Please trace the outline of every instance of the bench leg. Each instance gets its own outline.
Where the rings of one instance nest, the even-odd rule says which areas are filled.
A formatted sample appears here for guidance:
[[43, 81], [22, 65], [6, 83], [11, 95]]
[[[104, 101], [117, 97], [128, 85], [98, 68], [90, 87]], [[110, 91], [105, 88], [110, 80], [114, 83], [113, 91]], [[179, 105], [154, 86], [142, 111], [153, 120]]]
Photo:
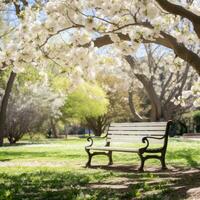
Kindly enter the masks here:
[[139, 157], [140, 155], [141, 164], [139, 168], [139, 171], [143, 171], [145, 161], [149, 159], [156, 159], [160, 160], [162, 167], [163, 170], [167, 169], [165, 162], [165, 155], [161, 154], [161, 156], [155, 155], [149, 155], [143, 156], [142, 153], [138, 153]]
[[163, 170], [167, 169], [165, 161], [165, 156], [161, 155], [160, 161], [161, 161], [162, 168]]
[[141, 153], [138, 153], [138, 154], [140, 158], [141, 162], [140, 166], [138, 170], [142, 172], [143, 170], [144, 172], [144, 165], [145, 159]]
[[90, 150], [86, 149], [86, 151], [88, 155], [88, 160], [86, 164], [86, 167], [90, 167], [91, 166], [92, 154], [91, 155]]
[[112, 165], [113, 163], [112, 155], [112, 151], [109, 151], [108, 154], [109, 161], [108, 165]]

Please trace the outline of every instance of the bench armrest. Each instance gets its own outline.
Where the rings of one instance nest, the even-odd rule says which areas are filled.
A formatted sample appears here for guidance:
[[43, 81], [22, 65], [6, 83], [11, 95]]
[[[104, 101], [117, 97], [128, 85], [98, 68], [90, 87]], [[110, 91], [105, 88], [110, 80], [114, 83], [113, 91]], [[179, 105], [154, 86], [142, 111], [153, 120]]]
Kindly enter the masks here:
[[89, 142], [91, 143], [85, 147], [87, 148], [88, 147], [91, 147], [93, 144], [93, 139], [90, 135], [87, 139], [88, 143]]
[[163, 135], [165, 136], [159, 137], [147, 136], [142, 138], [142, 141], [144, 138], [144, 140], [148, 139], [146, 140], [151, 139], [159, 139], [160, 140], [165, 138], [167, 136]]
[[149, 146], [149, 140], [147, 139], [159, 139], [160, 140], [165, 138], [167, 136], [165, 135], [161, 137], [159, 137], [147, 136], [142, 138], [142, 142], [147, 144], [146, 145], [146, 146], [142, 148], [141, 147], [141, 151], [145, 151]]
[[94, 141], [93, 139], [96, 138], [106, 138], [107, 137], [107, 133], [106, 135], [102, 137], [100, 135], [99, 137], [97, 136], [94, 137], [90, 136], [87, 138], [87, 141], [91, 143], [90, 144], [84, 147], [88, 148], [86, 147], [91, 147], [93, 145]]

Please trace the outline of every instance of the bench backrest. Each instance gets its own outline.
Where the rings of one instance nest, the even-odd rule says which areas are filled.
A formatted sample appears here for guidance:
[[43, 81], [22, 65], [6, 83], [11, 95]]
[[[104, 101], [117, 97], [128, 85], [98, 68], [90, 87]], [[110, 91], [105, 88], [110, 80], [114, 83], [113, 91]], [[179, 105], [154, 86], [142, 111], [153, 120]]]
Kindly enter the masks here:
[[[134, 123], [112, 123], [109, 127], [107, 135], [107, 142], [111, 143], [115, 142], [119, 142], [138, 143], [142, 143], [142, 138], [146, 136], [161, 137], [167, 134], [166, 127], [167, 129], [167, 122], [136, 122]], [[163, 140], [153, 140], [153, 142], [158, 143], [162, 143], [163, 145]]]

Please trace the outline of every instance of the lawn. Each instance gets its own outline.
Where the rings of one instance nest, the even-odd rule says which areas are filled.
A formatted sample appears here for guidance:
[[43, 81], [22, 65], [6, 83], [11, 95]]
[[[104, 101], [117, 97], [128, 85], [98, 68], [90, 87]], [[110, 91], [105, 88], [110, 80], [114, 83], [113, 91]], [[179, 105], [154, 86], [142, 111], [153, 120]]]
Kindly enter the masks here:
[[[94, 157], [93, 164], [95, 166], [89, 169], [84, 167], [87, 157], [83, 147], [87, 144], [85, 138], [79, 139], [72, 138], [70, 139], [58, 139], [42, 140], [34, 144], [28, 143], [22, 140], [19, 145], [0, 148], [0, 200], [30, 200], [34, 199], [67, 200], [97, 200], [110, 199], [114, 200], [121, 199], [125, 200], [132, 199], [150, 199], [154, 200], [161, 199], [186, 199], [191, 197], [191, 191], [198, 187], [200, 180], [200, 171], [198, 167], [200, 164], [200, 142], [190, 141], [185, 141], [178, 139], [170, 139], [168, 148], [166, 161], [169, 169], [165, 171], [160, 171], [160, 162], [152, 160], [146, 162], [144, 174], [136, 171], [139, 164], [139, 157], [135, 154], [113, 153], [114, 165], [109, 167], [106, 165], [108, 161], [106, 157]], [[97, 143], [103, 143], [99, 139]]]

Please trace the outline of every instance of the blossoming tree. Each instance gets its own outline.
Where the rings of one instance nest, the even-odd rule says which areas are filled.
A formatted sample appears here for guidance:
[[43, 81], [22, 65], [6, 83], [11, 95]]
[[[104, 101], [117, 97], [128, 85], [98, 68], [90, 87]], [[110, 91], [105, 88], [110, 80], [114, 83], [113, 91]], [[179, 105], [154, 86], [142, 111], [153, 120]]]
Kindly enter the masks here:
[[[188, 63], [200, 74], [200, 61], [199, 50], [200, 28], [200, 19], [198, 7], [199, 1], [187, 1], [183, 0], [179, 1], [155, 0], [150, 1], [144, 0], [135, 0], [131, 1], [127, 0], [122, 1], [118, 0], [106, 1], [108, 0], [92, 0], [88, 1], [76, 0], [59, 0], [39, 1], [35, 0], [31, 1], [25, 0], [5, 0], [0, 3], [1, 11], [6, 13], [5, 16], [14, 19], [14, 23], [12, 20], [5, 20], [10, 23], [7, 30], [0, 34], [1, 39], [6, 36], [10, 38], [2, 47], [0, 53], [1, 60], [0, 67], [2, 69], [8, 66], [13, 66], [13, 72], [8, 82], [8, 86], [5, 93], [2, 103], [0, 116], [4, 114], [4, 118], [0, 118], [0, 134], [2, 134], [7, 102], [16, 73], [22, 71], [27, 64], [31, 64], [40, 69], [50, 61], [58, 66], [65, 66], [68, 68], [74, 68], [81, 73], [89, 71], [88, 76], [92, 77], [94, 73], [91, 69], [98, 64], [97, 60], [99, 52], [96, 48], [104, 47], [109, 45], [118, 50], [120, 55], [130, 55], [139, 47], [141, 43], [155, 43], [166, 47], [173, 50], [176, 55]], [[199, 98], [199, 84], [198, 82], [194, 84], [195, 95]], [[15, 14], [9, 14], [8, 10], [12, 10], [15, 9]]]

